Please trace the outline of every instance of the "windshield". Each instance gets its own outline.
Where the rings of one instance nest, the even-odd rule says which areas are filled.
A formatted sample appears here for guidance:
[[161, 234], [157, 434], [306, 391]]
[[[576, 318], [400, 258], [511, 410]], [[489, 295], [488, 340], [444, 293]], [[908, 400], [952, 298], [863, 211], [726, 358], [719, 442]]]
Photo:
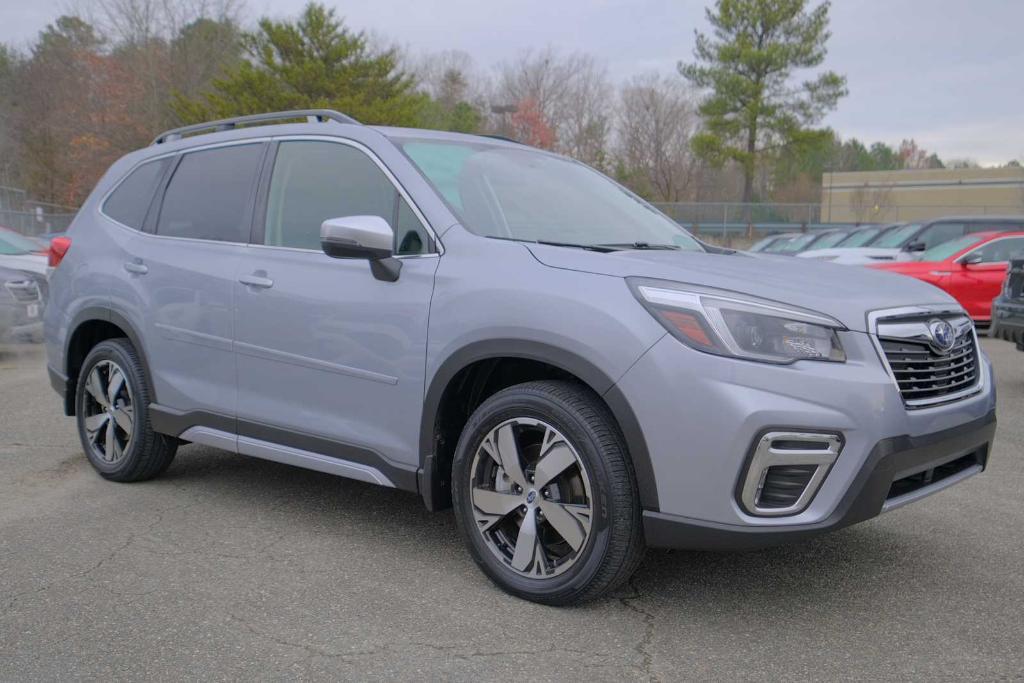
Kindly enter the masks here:
[[846, 237], [846, 233], [842, 232], [835, 232], [822, 236], [812, 244], [809, 248], [810, 251], [821, 249], [829, 248], [836, 245]]
[[478, 235], [515, 240], [549, 242], [575, 246], [612, 245], [623, 248], [664, 246], [702, 252], [701, 244], [676, 223], [604, 176], [579, 163], [528, 148], [471, 142], [412, 139], [398, 139], [397, 143], [449, 205], [467, 229]]
[[809, 233], [787, 240], [785, 244], [780, 247], [777, 253], [796, 253], [801, 251], [812, 241], [818, 236], [813, 233]]
[[912, 238], [920, 227], [920, 224], [909, 224], [893, 230], [884, 235], [870, 246], [874, 248], [898, 248], [903, 246], [905, 242]]
[[774, 242], [780, 238], [776, 235], [772, 235], [761, 239], [754, 243], [748, 250], [754, 252], [761, 251], [765, 249]]
[[976, 235], [968, 235], [950, 241], [941, 243], [931, 248], [921, 252], [917, 260], [922, 261], [944, 261], [961, 251], [983, 240], [983, 238]]
[[7, 255], [23, 255], [41, 250], [39, 246], [30, 240], [16, 233], [3, 230], [0, 234], [0, 254]]
[[882, 228], [868, 228], [855, 231], [835, 245], [836, 247], [847, 248], [854, 248], [863, 246], [876, 237]]

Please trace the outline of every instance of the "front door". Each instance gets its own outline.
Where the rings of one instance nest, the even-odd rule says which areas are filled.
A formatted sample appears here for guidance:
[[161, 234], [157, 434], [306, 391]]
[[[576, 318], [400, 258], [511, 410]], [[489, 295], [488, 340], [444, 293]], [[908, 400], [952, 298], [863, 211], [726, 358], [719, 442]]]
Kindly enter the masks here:
[[[239, 382], [238, 435], [374, 467], [399, 486], [409, 486], [419, 463], [419, 420], [423, 402], [428, 311], [438, 259], [423, 223], [377, 161], [359, 146], [338, 142], [293, 139], [280, 141], [270, 155], [272, 168], [262, 190], [264, 209], [253, 240], [236, 269], [235, 347]], [[378, 215], [395, 227], [397, 249], [404, 263], [397, 282], [375, 280], [367, 260], [333, 259], [319, 249], [319, 228], [324, 219], [353, 215]]]

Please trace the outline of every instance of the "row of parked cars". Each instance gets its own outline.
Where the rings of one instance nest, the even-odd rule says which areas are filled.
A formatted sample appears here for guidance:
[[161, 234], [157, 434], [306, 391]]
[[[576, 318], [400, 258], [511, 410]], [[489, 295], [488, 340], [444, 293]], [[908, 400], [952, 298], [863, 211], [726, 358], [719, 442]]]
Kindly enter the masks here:
[[47, 293], [48, 241], [24, 236], [14, 231], [0, 227], [0, 344], [41, 341], [42, 331], [42, 313]]
[[860, 265], [913, 277], [943, 289], [959, 301], [979, 327], [991, 326], [991, 335], [1017, 342], [1024, 351], [1024, 237], [1024, 216], [985, 216], [981, 217], [947, 217], [919, 223], [904, 223], [830, 229], [811, 232], [770, 235], [753, 245], [751, 251], [784, 255], [850, 265]]

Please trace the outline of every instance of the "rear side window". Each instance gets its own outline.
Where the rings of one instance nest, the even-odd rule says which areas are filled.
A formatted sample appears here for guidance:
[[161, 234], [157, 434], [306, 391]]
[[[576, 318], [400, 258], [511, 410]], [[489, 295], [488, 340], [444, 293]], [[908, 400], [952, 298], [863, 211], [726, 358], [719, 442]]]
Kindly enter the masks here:
[[320, 224], [327, 219], [361, 215], [379, 216], [388, 221], [395, 233], [395, 253], [400, 254], [420, 254], [427, 250], [429, 242], [423, 225], [383, 171], [362, 151], [345, 144], [315, 141], [286, 141], [279, 144], [268, 195], [264, 239], [265, 245], [320, 250]]
[[125, 178], [107, 199], [102, 210], [106, 215], [124, 225], [141, 230], [155, 191], [170, 159], [165, 158], [140, 165]]
[[925, 249], [929, 249], [937, 245], [959, 237], [965, 234], [965, 225], [962, 223], [938, 223], [932, 225], [924, 230], [916, 239], [924, 243]]
[[167, 186], [156, 228], [157, 235], [231, 242], [247, 243], [249, 235], [248, 219], [254, 181], [258, 170], [263, 143], [225, 147], [186, 153], [182, 158]]

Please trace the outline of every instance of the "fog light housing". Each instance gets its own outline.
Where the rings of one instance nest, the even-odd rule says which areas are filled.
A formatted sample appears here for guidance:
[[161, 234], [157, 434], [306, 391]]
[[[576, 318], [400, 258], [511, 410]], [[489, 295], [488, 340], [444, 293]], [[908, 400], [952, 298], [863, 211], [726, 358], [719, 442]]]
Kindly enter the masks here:
[[755, 444], [746, 473], [741, 481], [739, 493], [740, 504], [750, 515], [775, 517], [799, 514], [810, 504], [842, 449], [843, 441], [840, 434], [807, 432], [769, 431], [761, 436]]

